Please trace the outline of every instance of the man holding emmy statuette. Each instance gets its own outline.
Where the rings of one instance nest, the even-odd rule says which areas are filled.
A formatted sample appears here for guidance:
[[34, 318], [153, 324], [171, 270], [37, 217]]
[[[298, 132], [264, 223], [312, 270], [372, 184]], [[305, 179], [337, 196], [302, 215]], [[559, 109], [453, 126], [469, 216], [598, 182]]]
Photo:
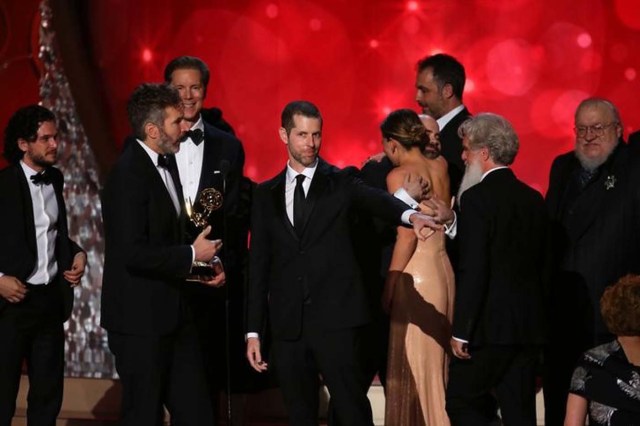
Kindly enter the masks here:
[[[214, 423], [201, 349], [191, 308], [186, 298], [186, 288], [197, 285], [184, 280], [191, 274], [193, 261], [209, 263], [223, 246], [220, 240], [211, 241], [206, 238], [212, 229], [208, 225], [193, 241], [185, 242], [187, 218], [183, 208], [180, 182], [175, 172], [173, 156], [178, 150], [186, 128], [181, 100], [176, 89], [164, 84], [141, 84], [131, 95], [127, 107], [129, 117], [136, 140], [127, 145], [107, 179], [102, 196], [103, 217], [105, 233], [105, 258], [102, 293], [101, 325], [107, 330], [109, 347], [115, 356], [116, 369], [122, 382], [122, 402], [121, 425], [156, 426], [162, 423], [163, 405], [169, 410], [173, 424], [188, 425], [210, 425]], [[221, 273], [210, 279], [201, 280], [202, 285], [217, 286], [224, 281], [225, 275]]]

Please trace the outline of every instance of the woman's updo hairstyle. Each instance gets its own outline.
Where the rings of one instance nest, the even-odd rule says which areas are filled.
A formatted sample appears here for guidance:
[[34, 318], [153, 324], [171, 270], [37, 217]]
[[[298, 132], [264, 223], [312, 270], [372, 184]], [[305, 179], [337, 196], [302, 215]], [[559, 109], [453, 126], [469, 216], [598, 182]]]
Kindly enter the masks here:
[[393, 139], [400, 143], [404, 148], [408, 150], [414, 147], [418, 147], [422, 152], [429, 141], [429, 136], [427, 131], [416, 112], [410, 109], [399, 109], [390, 113], [385, 120], [381, 123], [380, 127], [383, 137], [389, 139]]

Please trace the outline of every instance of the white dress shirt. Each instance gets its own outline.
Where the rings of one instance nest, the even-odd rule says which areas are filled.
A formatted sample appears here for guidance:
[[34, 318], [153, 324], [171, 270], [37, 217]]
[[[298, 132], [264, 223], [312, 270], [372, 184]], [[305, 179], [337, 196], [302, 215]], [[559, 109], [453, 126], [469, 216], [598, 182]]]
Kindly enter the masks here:
[[33, 273], [25, 279], [28, 283], [36, 285], [49, 283], [56, 275], [58, 271], [58, 266], [55, 257], [55, 243], [57, 235], [58, 206], [53, 185], [34, 184], [30, 177], [38, 173], [29, 167], [22, 161], [19, 162], [25, 174], [29, 187], [33, 208], [37, 253], [37, 263]]
[[[180, 143], [180, 150], [175, 155], [179, 175], [185, 201], [190, 201], [191, 204], [195, 203], [200, 181], [202, 170], [204, 154], [204, 140], [197, 146], [190, 137]], [[190, 130], [200, 129], [204, 133], [204, 125], [201, 115], [197, 122], [192, 126]]]

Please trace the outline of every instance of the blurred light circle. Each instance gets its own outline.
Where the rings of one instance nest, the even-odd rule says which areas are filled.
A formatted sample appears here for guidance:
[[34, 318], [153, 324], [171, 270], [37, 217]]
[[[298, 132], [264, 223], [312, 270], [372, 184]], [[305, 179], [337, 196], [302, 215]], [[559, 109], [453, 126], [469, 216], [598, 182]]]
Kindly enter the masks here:
[[627, 68], [624, 72], [625, 78], [629, 81], [633, 81], [637, 77], [637, 73], [635, 69], [633, 68]]
[[413, 11], [417, 11], [419, 7], [419, 5], [417, 1], [408, 1], [407, 4], [407, 10], [413, 12]]
[[580, 34], [579, 34], [576, 41], [577, 41], [578, 46], [585, 48], [590, 47], [592, 43], [592, 39], [589, 33], [585, 32]]
[[618, 18], [623, 24], [632, 29], [640, 30], [640, 8], [638, 4], [637, 0], [615, 0], [615, 8], [616, 14]]
[[517, 96], [525, 94], [535, 83], [538, 77], [538, 64], [535, 60], [530, 46], [525, 40], [519, 39], [510, 39], [497, 44], [488, 51], [486, 66], [488, 80], [493, 88], [502, 93], [513, 96]]
[[374, 39], [373, 39], [369, 42], [369, 46], [374, 49], [378, 48], [379, 47], [379, 43], [378, 40]]
[[310, 20], [309, 26], [312, 31], [319, 31], [322, 27], [322, 23], [320, 19], [315, 18]]
[[267, 17], [273, 19], [277, 17], [279, 13], [279, 9], [277, 5], [273, 3], [270, 4], [266, 6], [265, 12]]

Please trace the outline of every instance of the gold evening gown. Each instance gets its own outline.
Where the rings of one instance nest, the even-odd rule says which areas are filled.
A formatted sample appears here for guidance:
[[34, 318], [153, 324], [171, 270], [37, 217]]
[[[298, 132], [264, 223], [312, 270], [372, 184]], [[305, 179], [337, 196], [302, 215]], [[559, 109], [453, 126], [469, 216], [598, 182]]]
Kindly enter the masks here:
[[445, 234], [441, 231], [436, 231], [425, 241], [417, 241], [417, 247], [394, 290], [390, 315], [390, 333], [386, 396], [385, 421], [386, 426], [450, 426], [445, 409], [445, 389], [447, 381], [454, 294], [454, 278], [452, 268], [445, 249]]

